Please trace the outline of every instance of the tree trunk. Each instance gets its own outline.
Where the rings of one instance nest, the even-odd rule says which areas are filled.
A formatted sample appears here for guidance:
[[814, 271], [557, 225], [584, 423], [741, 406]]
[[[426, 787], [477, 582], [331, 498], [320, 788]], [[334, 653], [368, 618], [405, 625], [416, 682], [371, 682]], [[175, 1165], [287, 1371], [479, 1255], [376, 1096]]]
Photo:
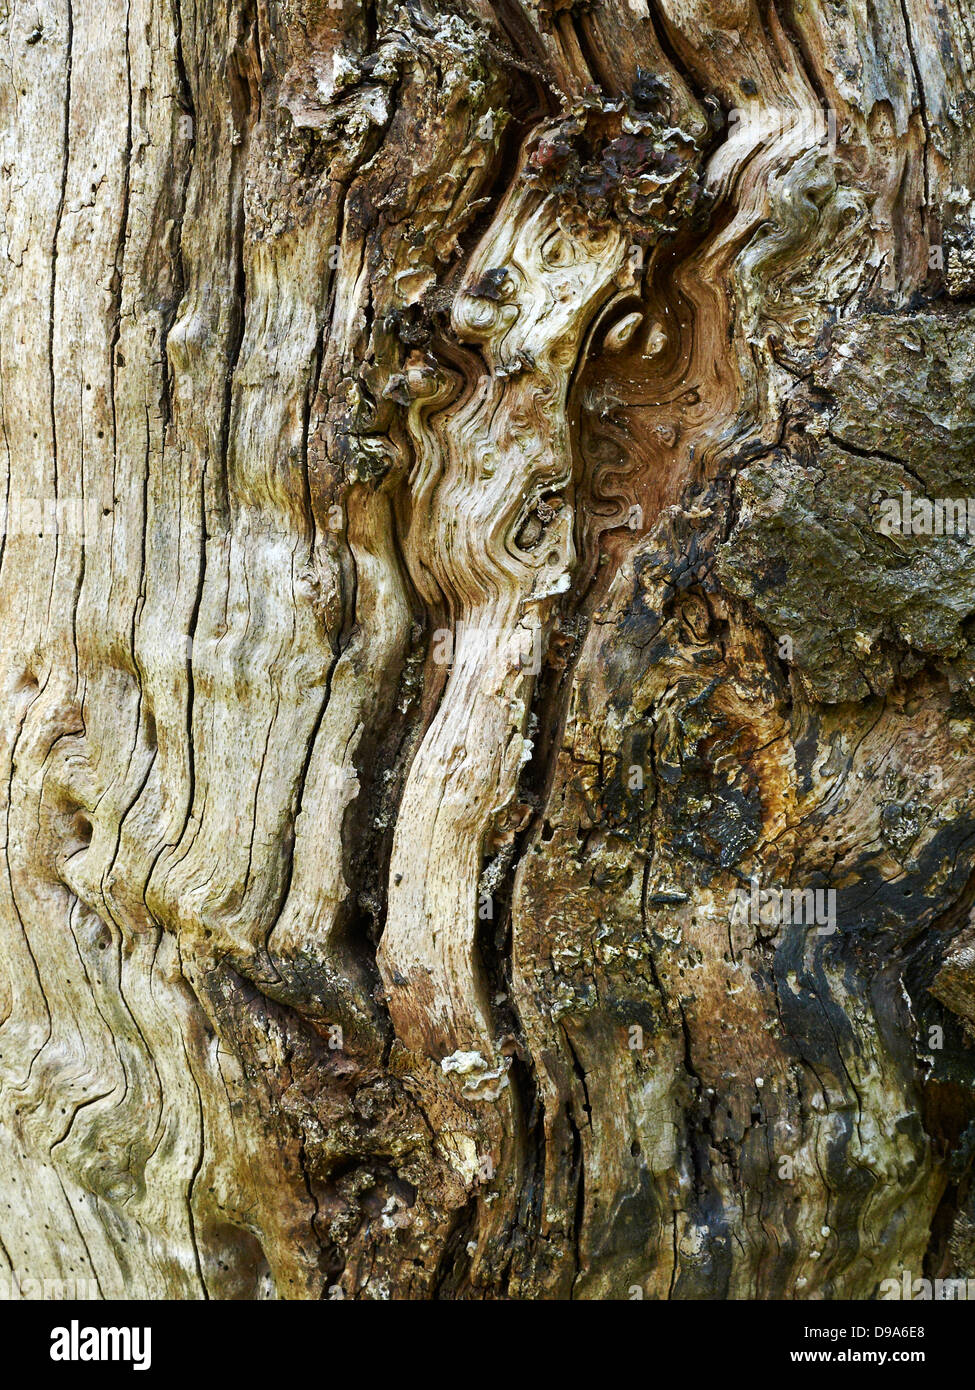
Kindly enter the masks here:
[[975, 397], [975, 14], [965, 0], [934, 7], [911, 0], [591, 0], [373, 0], [9, 0], [3, 8], [0, 422], [8, 481], [0, 582], [5, 870], [0, 878], [0, 1254], [9, 1282], [51, 1277], [111, 1298], [873, 1298], [889, 1279], [975, 1276], [975, 935], [975, 709]]

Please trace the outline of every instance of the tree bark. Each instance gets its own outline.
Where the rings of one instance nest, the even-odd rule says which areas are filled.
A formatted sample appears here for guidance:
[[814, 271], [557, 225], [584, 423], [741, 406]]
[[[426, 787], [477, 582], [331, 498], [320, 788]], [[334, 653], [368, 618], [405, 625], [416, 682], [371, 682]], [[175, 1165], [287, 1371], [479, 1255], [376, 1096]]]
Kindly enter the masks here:
[[967, 918], [975, 895], [975, 554], [968, 529], [890, 528], [884, 507], [975, 495], [975, 14], [966, 0], [932, 8], [912, 0], [579, 0], [128, 0], [9, 0], [2, 13], [0, 392], [6, 522], [0, 566], [4, 855], [0, 895], [0, 1258], [7, 1277], [89, 1282], [103, 1298], [870, 1299], [902, 1277], [975, 1277], [975, 939]]

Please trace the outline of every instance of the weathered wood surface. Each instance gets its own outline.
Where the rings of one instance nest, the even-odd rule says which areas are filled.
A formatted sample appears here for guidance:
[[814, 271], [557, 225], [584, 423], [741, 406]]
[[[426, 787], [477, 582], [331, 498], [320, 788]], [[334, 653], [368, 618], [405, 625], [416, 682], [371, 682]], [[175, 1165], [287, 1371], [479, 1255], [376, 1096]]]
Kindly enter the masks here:
[[[107, 1298], [868, 1298], [901, 1273], [975, 1277], [975, 952], [967, 919], [975, 893], [975, 554], [970, 535], [897, 535], [877, 522], [884, 498], [975, 495], [975, 16], [967, 2], [800, 0], [370, 3], [355, 0], [6, 0], [0, 8], [0, 421], [7, 521], [0, 564], [4, 864], [0, 898], [0, 1274], [89, 1281]], [[835, 893], [835, 931], [736, 915], [733, 895], [754, 883]]]

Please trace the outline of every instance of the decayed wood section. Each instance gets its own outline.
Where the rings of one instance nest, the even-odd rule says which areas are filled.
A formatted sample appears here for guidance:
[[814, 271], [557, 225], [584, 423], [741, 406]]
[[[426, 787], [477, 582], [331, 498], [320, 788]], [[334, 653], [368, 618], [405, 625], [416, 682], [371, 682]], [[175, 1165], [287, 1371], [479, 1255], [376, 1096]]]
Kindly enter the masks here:
[[[975, 14], [966, 1], [822, 0], [498, 0], [128, 0], [8, 0], [1, 8], [0, 391], [6, 518], [0, 567], [4, 867], [0, 883], [0, 1275], [94, 1282], [104, 1298], [873, 1298], [892, 1277], [975, 1277], [975, 937], [975, 554], [969, 533], [903, 535], [879, 521], [889, 499], [975, 496]], [[836, 905], [814, 924], [735, 910], [778, 885]]]

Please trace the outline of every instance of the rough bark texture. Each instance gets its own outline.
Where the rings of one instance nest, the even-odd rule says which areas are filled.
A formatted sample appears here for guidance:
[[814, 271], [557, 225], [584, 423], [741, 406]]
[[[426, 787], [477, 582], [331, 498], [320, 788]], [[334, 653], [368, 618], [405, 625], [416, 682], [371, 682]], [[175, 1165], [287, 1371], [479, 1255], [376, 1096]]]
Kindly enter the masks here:
[[[975, 938], [967, 920], [975, 891], [975, 552], [970, 535], [896, 535], [877, 523], [883, 498], [975, 495], [975, 13], [916, 0], [415, 0], [1, 0], [0, 422], [7, 522], [0, 565], [4, 857], [0, 889], [0, 1253], [8, 1276], [93, 1280], [106, 1298], [868, 1298], [901, 1273], [975, 1277]], [[836, 931], [737, 915], [733, 895], [753, 883], [835, 891]]]

